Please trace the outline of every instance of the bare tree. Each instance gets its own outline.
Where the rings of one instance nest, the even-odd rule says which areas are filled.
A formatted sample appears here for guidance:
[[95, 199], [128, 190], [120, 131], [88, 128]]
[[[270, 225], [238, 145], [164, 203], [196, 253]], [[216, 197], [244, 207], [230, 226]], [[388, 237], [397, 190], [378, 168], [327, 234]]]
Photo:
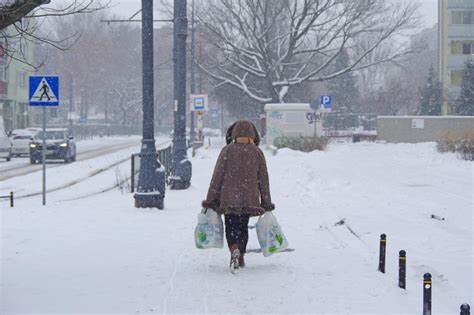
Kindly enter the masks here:
[[19, 1], [13, 0], [7, 1], [3, 0], [0, 4], [0, 31], [7, 27], [17, 22], [29, 13], [41, 5], [46, 4], [50, 2], [50, 0], [41, 0]]
[[[210, 0], [198, 12], [199, 23], [207, 30], [209, 45], [213, 45], [206, 63], [201, 63], [199, 67], [220, 84], [229, 84], [239, 89], [257, 102], [284, 102], [290, 90], [306, 82], [319, 82], [331, 79], [351, 71], [356, 71], [386, 62], [397, 60], [413, 51], [404, 39], [408, 32], [418, 26], [417, 5], [409, 2], [404, 3], [381, 0], [271, 0]], [[334, 61], [344, 48], [348, 50], [351, 61], [345, 69], [334, 70]]]
[[111, 0], [80, 0], [56, 1], [50, 4], [51, 0], [32, 0], [26, 1], [12, 0], [0, 6], [0, 37], [3, 41], [2, 45], [4, 53], [12, 60], [16, 60], [38, 69], [44, 60], [35, 63], [19, 48], [26, 42], [34, 44], [46, 44], [60, 50], [68, 50], [79, 39], [82, 32], [80, 29], [75, 29], [63, 37], [58, 36], [57, 32], [43, 29], [49, 29], [49, 20], [66, 16], [91, 13], [110, 7]]

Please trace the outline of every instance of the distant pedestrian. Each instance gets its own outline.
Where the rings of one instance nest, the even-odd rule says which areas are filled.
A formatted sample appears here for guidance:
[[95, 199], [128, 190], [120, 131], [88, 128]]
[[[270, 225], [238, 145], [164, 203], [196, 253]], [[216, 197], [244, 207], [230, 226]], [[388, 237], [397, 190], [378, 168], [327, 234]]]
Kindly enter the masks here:
[[245, 267], [244, 257], [248, 240], [248, 227], [249, 217], [262, 215], [266, 211], [274, 210], [274, 205], [271, 201], [268, 172], [264, 155], [257, 145], [260, 139], [255, 125], [248, 120], [239, 120], [228, 128], [226, 140], [228, 145], [223, 148], [217, 161], [211, 181], [206, 200], [201, 203], [203, 207], [212, 209], [225, 216], [225, 231], [227, 243], [231, 254], [230, 267], [232, 272], [238, 271], [239, 267]]

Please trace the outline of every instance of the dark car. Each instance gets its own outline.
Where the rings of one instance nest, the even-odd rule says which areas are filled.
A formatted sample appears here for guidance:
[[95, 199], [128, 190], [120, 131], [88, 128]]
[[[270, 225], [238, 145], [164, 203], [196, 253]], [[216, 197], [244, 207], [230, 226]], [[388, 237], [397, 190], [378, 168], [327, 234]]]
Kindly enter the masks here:
[[[46, 159], [60, 159], [67, 163], [76, 160], [76, 145], [73, 137], [66, 128], [55, 128], [53, 129], [46, 129], [45, 135], [46, 143]], [[30, 162], [33, 164], [42, 162], [42, 155], [43, 131], [40, 131], [29, 145], [30, 153]]]

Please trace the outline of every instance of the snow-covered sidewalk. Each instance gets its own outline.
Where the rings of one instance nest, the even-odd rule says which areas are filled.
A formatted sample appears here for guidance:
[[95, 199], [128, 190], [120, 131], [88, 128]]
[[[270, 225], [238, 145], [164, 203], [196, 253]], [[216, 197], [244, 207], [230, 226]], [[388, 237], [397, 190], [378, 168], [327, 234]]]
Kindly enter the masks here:
[[[219, 148], [201, 149], [193, 160], [192, 187], [184, 191], [167, 191], [164, 211], [133, 208], [133, 196], [116, 190], [78, 200], [57, 202], [41, 208], [37, 198], [19, 200], [12, 210], [1, 202], [1, 313], [57, 313], [145, 314], [150, 313], [304, 313], [327, 314], [420, 314], [422, 305], [422, 277], [425, 272], [433, 274], [433, 314], [456, 314], [461, 303], [473, 303], [472, 239], [473, 199], [473, 163], [435, 152], [434, 144], [419, 144], [335, 143], [325, 152], [304, 153], [281, 149], [276, 156], [267, 155], [272, 194], [276, 207], [275, 213], [294, 251], [265, 258], [261, 254], [249, 253], [246, 268], [236, 276], [228, 272], [228, 254], [226, 250], [199, 250], [194, 247], [193, 234], [200, 202], [205, 196]], [[407, 291], [397, 288], [399, 249], [407, 250]], [[388, 235], [386, 275], [377, 272], [379, 236], [382, 232]], [[259, 248], [254, 229], [250, 230], [250, 249]], [[431, 213], [443, 217], [444, 221], [432, 220]], [[343, 218], [347, 224], [334, 225]], [[81, 187], [77, 194], [89, 188]]]

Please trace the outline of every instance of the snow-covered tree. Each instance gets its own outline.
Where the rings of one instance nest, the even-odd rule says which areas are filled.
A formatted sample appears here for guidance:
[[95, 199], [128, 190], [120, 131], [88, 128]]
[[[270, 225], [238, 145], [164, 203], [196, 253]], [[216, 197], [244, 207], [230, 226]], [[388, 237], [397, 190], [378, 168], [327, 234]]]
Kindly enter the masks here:
[[462, 76], [461, 91], [456, 103], [456, 113], [460, 115], [474, 115], [474, 64], [470, 59], [465, 65]]
[[[220, 84], [229, 84], [239, 89], [248, 96], [260, 103], [275, 102], [284, 102], [292, 89], [306, 82], [320, 82], [332, 79], [349, 72], [366, 68], [385, 62], [396, 60], [413, 51], [407, 42], [400, 39], [419, 24], [416, 12], [417, 5], [411, 2], [399, 2], [380, 0], [271, 0], [211, 0], [205, 2], [198, 15], [200, 25], [207, 30], [208, 42], [213, 48], [206, 62], [200, 64], [200, 68]], [[351, 56], [350, 62], [344, 69], [334, 70], [335, 61], [345, 48]], [[379, 52], [383, 46], [383, 54]]]
[[420, 106], [421, 110], [420, 115], [432, 115], [434, 116], [441, 115], [443, 98], [442, 97], [442, 87], [440, 83], [434, 70], [433, 66], [431, 66], [427, 77], [425, 85], [420, 89]]
[[[333, 100], [333, 110], [339, 110], [345, 112], [352, 112], [359, 111], [360, 99], [360, 94], [356, 84], [356, 78], [354, 72], [347, 72], [339, 76], [326, 82], [326, 87], [329, 95], [331, 95]], [[351, 61], [346, 49], [342, 49], [340, 54], [336, 57], [334, 70], [335, 72], [340, 71], [350, 66]]]

